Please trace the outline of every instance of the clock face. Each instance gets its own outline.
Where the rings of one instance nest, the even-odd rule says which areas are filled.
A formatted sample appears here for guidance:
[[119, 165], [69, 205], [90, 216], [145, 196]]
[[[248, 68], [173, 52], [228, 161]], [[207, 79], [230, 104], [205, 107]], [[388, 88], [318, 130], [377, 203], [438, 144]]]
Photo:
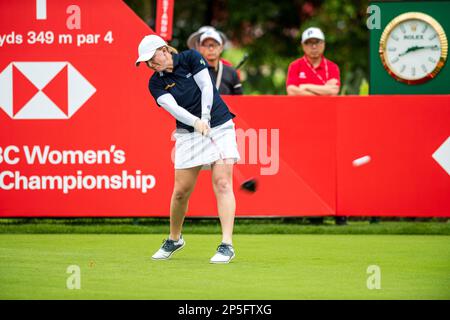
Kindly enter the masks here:
[[392, 21], [386, 28], [380, 42], [380, 55], [385, 68], [395, 79], [410, 84], [420, 83], [428, 80], [434, 77], [444, 65], [447, 53], [447, 41], [444, 31], [436, 21], [429, 16], [418, 13], [411, 13], [401, 15]]

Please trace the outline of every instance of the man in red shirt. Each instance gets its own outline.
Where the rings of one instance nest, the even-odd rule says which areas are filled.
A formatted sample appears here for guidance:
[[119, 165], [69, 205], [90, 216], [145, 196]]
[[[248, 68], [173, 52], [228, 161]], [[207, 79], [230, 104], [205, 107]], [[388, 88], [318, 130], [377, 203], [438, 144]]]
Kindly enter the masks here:
[[[289, 65], [286, 83], [287, 95], [294, 96], [300, 95], [305, 96], [329, 96], [338, 94], [340, 86], [340, 74], [339, 67], [331, 61], [325, 58], [323, 54], [325, 49], [325, 37], [322, 31], [318, 28], [311, 27], [307, 29], [303, 32], [301, 40], [304, 56], [294, 61]], [[347, 225], [347, 217], [343, 216], [335, 217], [335, 223], [338, 225]], [[310, 222], [316, 224], [323, 223], [323, 217], [317, 218], [309, 218]]]
[[330, 60], [325, 58], [323, 54], [325, 49], [325, 37], [322, 31], [318, 28], [311, 27], [307, 29], [303, 32], [301, 40], [304, 56], [292, 62], [289, 66], [287, 78], [286, 82], [287, 94], [292, 96], [299, 95], [319, 96], [328, 95], [338, 95], [340, 86], [340, 74], [339, 67]]

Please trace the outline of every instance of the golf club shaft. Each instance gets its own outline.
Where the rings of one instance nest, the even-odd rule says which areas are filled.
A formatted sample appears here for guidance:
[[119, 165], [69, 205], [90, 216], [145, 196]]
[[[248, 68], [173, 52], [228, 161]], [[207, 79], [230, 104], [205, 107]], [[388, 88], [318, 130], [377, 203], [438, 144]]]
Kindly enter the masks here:
[[246, 52], [240, 62], [236, 65], [235, 70], [238, 70], [247, 60], [249, 56]]

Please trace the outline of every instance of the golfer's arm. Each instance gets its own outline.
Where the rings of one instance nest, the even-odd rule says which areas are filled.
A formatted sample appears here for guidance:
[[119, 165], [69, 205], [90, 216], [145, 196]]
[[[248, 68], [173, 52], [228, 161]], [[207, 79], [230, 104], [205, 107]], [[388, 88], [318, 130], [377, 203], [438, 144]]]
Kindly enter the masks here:
[[202, 93], [201, 102], [202, 107], [202, 111], [201, 118], [204, 119], [210, 120], [210, 114], [213, 102], [214, 93], [212, 81], [207, 68], [202, 70], [193, 76], [196, 83], [200, 89]]
[[316, 94], [310, 91], [306, 88], [293, 85], [289, 85], [287, 88], [287, 94], [290, 96], [315, 96]]
[[339, 87], [326, 85], [320, 85], [308, 84], [307, 86], [307, 90], [317, 95], [337, 95], [339, 92]]
[[193, 115], [185, 109], [178, 105], [176, 101], [173, 96], [169, 93], [161, 95], [157, 100], [157, 103], [167, 111], [175, 118], [179, 121], [187, 125], [194, 127], [194, 122], [200, 118]]

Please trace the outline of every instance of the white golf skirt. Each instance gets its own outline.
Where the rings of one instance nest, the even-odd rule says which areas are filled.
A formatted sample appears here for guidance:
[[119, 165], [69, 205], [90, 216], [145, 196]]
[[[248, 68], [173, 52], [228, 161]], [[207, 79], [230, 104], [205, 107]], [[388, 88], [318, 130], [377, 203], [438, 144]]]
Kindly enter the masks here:
[[227, 163], [235, 163], [239, 161], [240, 157], [236, 140], [235, 125], [232, 119], [217, 127], [211, 128], [210, 135], [214, 141], [214, 144], [210, 138], [203, 136], [198, 132], [174, 133], [174, 137], [176, 141], [175, 146], [175, 154], [174, 165], [175, 169], [185, 169], [199, 166], [203, 166], [202, 169], [210, 169], [211, 164], [219, 160], [227, 159]]

